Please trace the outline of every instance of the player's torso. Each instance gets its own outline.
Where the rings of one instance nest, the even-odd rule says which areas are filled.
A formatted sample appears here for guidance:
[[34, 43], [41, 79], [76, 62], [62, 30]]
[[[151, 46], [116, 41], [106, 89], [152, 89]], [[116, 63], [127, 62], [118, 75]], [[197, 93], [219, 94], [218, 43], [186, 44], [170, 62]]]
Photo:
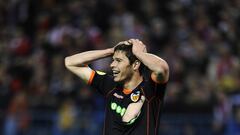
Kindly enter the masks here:
[[107, 99], [106, 118], [105, 124], [106, 135], [110, 134], [114, 134], [119, 135], [119, 134], [124, 135], [129, 133], [127, 132], [135, 132], [133, 126], [135, 124], [141, 120], [138, 119], [145, 119], [145, 107], [143, 103], [139, 117], [130, 125], [125, 122], [123, 122], [123, 117], [125, 114], [127, 109], [130, 104], [138, 102], [140, 100], [141, 96], [144, 96], [142, 90], [139, 88], [134, 89], [133, 91], [127, 93], [122, 90], [123, 89], [117, 89], [117, 88], [112, 91]]

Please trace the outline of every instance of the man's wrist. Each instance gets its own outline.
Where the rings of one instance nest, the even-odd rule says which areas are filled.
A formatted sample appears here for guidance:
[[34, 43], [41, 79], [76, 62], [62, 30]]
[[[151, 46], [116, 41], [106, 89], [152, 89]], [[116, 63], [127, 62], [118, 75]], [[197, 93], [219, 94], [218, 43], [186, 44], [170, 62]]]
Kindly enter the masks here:
[[133, 53], [137, 58], [142, 55], [143, 52], [141, 52], [135, 51], [137, 52], [133, 52]]
[[110, 48], [106, 49], [108, 54], [111, 55], [114, 53], [114, 48]]

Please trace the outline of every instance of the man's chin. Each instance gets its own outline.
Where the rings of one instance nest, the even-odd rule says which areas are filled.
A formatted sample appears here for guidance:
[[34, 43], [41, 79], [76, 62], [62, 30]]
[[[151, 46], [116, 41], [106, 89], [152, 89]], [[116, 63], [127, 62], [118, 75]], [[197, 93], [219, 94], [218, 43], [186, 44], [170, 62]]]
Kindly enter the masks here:
[[112, 79], [115, 81], [113, 82], [119, 82], [119, 79], [115, 79], [116, 78]]
[[115, 80], [113, 81], [118, 83], [122, 81], [120, 80], [119, 79], [115, 77], [113, 80]]

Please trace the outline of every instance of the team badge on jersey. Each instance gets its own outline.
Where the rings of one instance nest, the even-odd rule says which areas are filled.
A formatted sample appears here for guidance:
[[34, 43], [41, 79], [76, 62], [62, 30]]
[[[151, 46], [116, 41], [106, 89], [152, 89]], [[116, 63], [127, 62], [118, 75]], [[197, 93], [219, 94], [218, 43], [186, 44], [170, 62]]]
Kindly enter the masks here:
[[139, 100], [140, 96], [140, 91], [135, 91], [137, 92], [132, 93], [130, 97], [133, 102], [137, 102]]

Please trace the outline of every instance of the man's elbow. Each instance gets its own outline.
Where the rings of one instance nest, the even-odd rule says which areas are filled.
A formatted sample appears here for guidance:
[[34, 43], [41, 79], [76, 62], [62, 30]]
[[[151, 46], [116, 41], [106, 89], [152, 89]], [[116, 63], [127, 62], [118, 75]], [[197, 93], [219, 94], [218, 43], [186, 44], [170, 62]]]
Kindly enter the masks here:
[[161, 68], [162, 73], [161, 73], [163, 77], [164, 82], [167, 82], [169, 78], [169, 67], [166, 61], [165, 60], [163, 65], [162, 66], [162, 70]]
[[157, 83], [166, 83], [169, 79], [169, 71], [168, 67], [164, 68], [166, 67], [162, 68], [153, 72], [151, 76], [152, 79]]
[[65, 67], [69, 69], [70, 67], [70, 62], [69, 57], [65, 57], [64, 61]]
[[165, 84], [169, 79], [169, 69], [164, 69], [162, 74], [163, 78], [162, 76], [163, 79], [162, 79]]

